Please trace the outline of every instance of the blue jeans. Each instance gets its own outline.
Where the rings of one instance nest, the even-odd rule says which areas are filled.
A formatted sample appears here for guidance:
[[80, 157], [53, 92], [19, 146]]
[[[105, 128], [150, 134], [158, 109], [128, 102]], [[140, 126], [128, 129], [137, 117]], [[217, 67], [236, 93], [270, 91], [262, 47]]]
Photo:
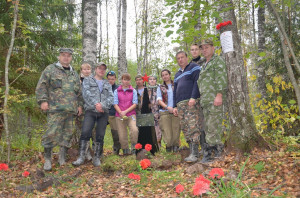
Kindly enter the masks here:
[[106, 128], [108, 120], [108, 113], [104, 113], [96, 112], [89, 110], [88, 109], [85, 113], [84, 118], [80, 140], [82, 140], [89, 141], [92, 136], [92, 131], [96, 123], [96, 142], [101, 142], [99, 143], [103, 144]]

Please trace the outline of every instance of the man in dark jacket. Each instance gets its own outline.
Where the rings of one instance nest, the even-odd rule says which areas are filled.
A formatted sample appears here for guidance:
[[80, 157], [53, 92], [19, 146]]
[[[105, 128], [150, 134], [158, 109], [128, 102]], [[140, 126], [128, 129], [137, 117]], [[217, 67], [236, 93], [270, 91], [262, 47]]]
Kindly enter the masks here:
[[[113, 139], [113, 150], [114, 154], [119, 155], [119, 150], [120, 152], [121, 146], [119, 140], [119, 139], [116, 122], [116, 116], [115, 118], [116, 111], [113, 104], [109, 110], [109, 117], [108, 121], [110, 125], [112, 137]], [[112, 90], [113, 92], [119, 87], [116, 83], [115, 85], [116, 78], [116, 74], [114, 71], [110, 71], [106, 74], [107, 80], [108, 80], [112, 87]]]
[[180, 50], [176, 55], [176, 59], [180, 68], [176, 74], [174, 78], [174, 101], [175, 107], [173, 111], [174, 115], [179, 115], [181, 128], [185, 136], [186, 140], [189, 144], [190, 150], [190, 155], [184, 160], [187, 162], [195, 162], [198, 160], [199, 150], [201, 122], [199, 114], [200, 110], [200, 100], [199, 102], [200, 95], [197, 83], [199, 76], [200, 70], [200, 66], [193, 62], [189, 63], [188, 58], [186, 53]]

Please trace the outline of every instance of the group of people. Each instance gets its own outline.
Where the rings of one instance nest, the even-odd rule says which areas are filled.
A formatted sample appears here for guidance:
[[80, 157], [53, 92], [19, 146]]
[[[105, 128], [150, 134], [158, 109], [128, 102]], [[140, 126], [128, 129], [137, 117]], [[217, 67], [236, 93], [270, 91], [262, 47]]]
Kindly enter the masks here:
[[[102, 165], [100, 159], [103, 152], [104, 139], [107, 123], [109, 123], [113, 140], [113, 153], [119, 155], [121, 149], [124, 155], [136, 154], [140, 151], [135, 149], [137, 142], [144, 148], [147, 143], [152, 145], [152, 155], [160, 149], [162, 139], [165, 144], [167, 152], [178, 152], [180, 145], [180, 132], [183, 131], [186, 140], [189, 145], [190, 154], [184, 161], [189, 162], [196, 162], [202, 153], [202, 163], [207, 163], [220, 156], [223, 152], [222, 133], [222, 122], [224, 118], [224, 107], [226, 99], [227, 81], [226, 65], [223, 59], [215, 54], [212, 40], [204, 40], [199, 45], [195, 44], [190, 47], [193, 59], [189, 62], [186, 52], [182, 51], [177, 52], [176, 59], [180, 67], [173, 80], [170, 70], [164, 69], [160, 72], [163, 83], [158, 86], [156, 76], [150, 76], [147, 87], [144, 82], [143, 76], [139, 75], [135, 76], [136, 88], [131, 85], [131, 76], [127, 73], [121, 74], [121, 83], [119, 87], [116, 83], [116, 74], [113, 70], [106, 73], [107, 67], [103, 62], [96, 64], [93, 76], [91, 64], [85, 63], [81, 65], [81, 77], [76, 73], [71, 65], [73, 51], [68, 48], [60, 48], [58, 62], [46, 67], [41, 76], [36, 89], [37, 101], [43, 111], [47, 111], [47, 129], [42, 138], [42, 145], [44, 149], [44, 170], [52, 170], [51, 156], [53, 147], [60, 146], [58, 163], [62, 166], [66, 163], [66, 153], [69, 148], [74, 129], [74, 119], [84, 114], [82, 119], [81, 134], [79, 142], [79, 158], [71, 164], [78, 166], [84, 163], [87, 158], [89, 159], [90, 139], [92, 139], [94, 155], [91, 159], [95, 167]], [[96, 132], [95, 138], [92, 134], [94, 128]], [[200, 144], [202, 152], [198, 153]], [[199, 57], [201, 51], [203, 58]], [[130, 144], [128, 140], [128, 130], [129, 134]]]

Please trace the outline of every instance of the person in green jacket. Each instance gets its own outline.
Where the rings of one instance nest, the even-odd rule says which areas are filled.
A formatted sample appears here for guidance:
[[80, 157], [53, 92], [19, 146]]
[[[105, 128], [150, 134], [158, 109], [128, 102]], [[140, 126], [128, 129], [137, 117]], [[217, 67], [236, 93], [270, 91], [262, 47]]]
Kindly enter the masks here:
[[52, 170], [51, 158], [52, 148], [58, 145], [60, 146], [59, 157], [59, 163], [61, 166], [65, 164], [66, 151], [71, 145], [70, 141], [73, 133], [74, 126], [74, 119], [76, 115], [81, 115], [82, 111], [83, 102], [79, 77], [78, 75], [70, 64], [71, 63], [73, 50], [68, 48], [61, 48], [59, 51], [58, 62], [50, 65], [43, 71], [36, 88], [36, 97], [42, 111], [47, 112], [47, 128], [42, 138], [42, 145], [44, 148], [44, 158], [45, 156], [44, 170]]
[[199, 89], [200, 95], [200, 103], [203, 109], [205, 123], [206, 141], [203, 158], [201, 162], [206, 163], [213, 160], [212, 154], [214, 151], [214, 157], [220, 157], [223, 151], [223, 144], [221, 139], [223, 134], [222, 127], [222, 123], [224, 116], [224, 103], [226, 102], [227, 84], [227, 74], [225, 61], [219, 56], [214, 53], [215, 49], [211, 40], [203, 40], [200, 45], [201, 52], [205, 59], [204, 63], [202, 65], [202, 69], [200, 73], [198, 81], [197, 81]]

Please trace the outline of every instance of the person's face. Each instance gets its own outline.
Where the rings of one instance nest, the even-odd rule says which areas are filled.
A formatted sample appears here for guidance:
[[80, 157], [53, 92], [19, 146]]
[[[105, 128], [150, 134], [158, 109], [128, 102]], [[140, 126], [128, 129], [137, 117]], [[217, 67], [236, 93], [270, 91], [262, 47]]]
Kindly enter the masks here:
[[65, 66], [69, 66], [72, 60], [72, 56], [71, 54], [66, 52], [62, 52], [61, 54], [60, 52], [59, 58], [58, 56], [59, 61], [61, 64], [61, 65]]
[[163, 71], [161, 74], [163, 81], [166, 82], [170, 81], [170, 77], [171, 77], [169, 73], [167, 71]]
[[104, 66], [98, 66], [95, 70], [96, 77], [97, 76], [101, 78], [103, 78], [105, 75], [106, 71], [106, 67]]
[[181, 53], [177, 55], [176, 58], [177, 61], [179, 66], [182, 67], [184, 67], [188, 65], [188, 57], [183, 53]]
[[81, 71], [81, 72], [84, 77], [88, 77], [91, 73], [91, 68], [87, 67], [83, 67]]
[[138, 87], [142, 87], [143, 85], [143, 79], [141, 78], [136, 78], [136, 84]]
[[200, 49], [202, 54], [205, 58], [209, 58], [212, 57], [213, 53], [214, 55], [214, 46], [213, 46], [209, 44], [206, 44], [202, 45]]
[[156, 81], [155, 77], [149, 77], [149, 85], [154, 86], [156, 85]]
[[200, 54], [200, 50], [199, 46], [195, 45], [192, 45], [190, 49], [191, 54], [193, 58], [197, 58]]
[[129, 87], [130, 85], [130, 80], [126, 79], [122, 78], [124, 79], [121, 79], [122, 87]]
[[108, 75], [107, 78], [110, 84], [113, 85], [114, 85], [116, 80], [116, 76], [114, 76]]

